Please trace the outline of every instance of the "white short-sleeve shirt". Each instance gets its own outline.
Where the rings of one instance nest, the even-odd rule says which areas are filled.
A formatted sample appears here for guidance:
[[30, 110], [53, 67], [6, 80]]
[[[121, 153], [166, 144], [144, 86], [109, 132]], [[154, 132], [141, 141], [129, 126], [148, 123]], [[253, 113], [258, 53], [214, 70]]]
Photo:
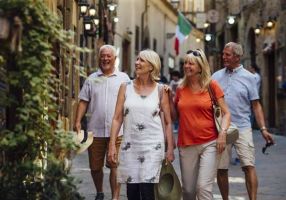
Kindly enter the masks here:
[[[86, 115], [87, 119], [87, 130], [93, 132], [94, 137], [110, 137], [110, 132], [111, 126], [116, 104], [118, 92], [120, 87], [121, 83], [125, 82], [130, 81], [128, 75], [120, 71], [116, 70], [109, 76], [105, 76], [101, 70], [99, 70], [92, 74], [86, 79], [82, 88], [79, 94], [79, 99], [89, 102], [89, 103]], [[119, 136], [122, 135], [122, 127], [119, 132]]]

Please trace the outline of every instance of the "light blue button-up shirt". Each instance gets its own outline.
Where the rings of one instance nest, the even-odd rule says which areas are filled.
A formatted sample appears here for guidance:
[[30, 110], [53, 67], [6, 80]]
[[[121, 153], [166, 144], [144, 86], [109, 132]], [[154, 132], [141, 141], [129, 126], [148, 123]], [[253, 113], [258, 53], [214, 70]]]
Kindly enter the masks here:
[[251, 128], [251, 123], [250, 119], [251, 111], [251, 101], [259, 99], [259, 95], [256, 86], [256, 81], [255, 76], [240, 65], [240, 66], [231, 71], [226, 68], [224, 68], [216, 72], [212, 76], [212, 78], [218, 81], [224, 92], [224, 97], [227, 104], [229, 108], [231, 115], [231, 121], [237, 125], [240, 130], [244, 130], [250, 128]]

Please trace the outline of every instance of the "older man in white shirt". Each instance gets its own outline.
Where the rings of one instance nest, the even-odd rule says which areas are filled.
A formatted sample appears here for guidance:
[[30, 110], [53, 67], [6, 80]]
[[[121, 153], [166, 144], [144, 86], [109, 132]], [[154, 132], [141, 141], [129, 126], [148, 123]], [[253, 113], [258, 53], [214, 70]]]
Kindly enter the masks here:
[[[126, 82], [130, 80], [126, 74], [115, 69], [116, 49], [110, 45], [104, 45], [99, 49], [100, 61], [100, 69], [96, 72], [90, 75], [85, 82], [80, 92], [79, 97], [80, 101], [78, 107], [75, 122], [75, 127], [76, 131], [81, 131], [81, 121], [86, 112], [87, 120], [87, 131], [93, 131], [94, 139], [92, 145], [88, 148], [89, 158], [89, 162], [92, 176], [97, 192], [95, 200], [104, 200], [103, 185], [103, 170], [104, 160], [107, 154], [109, 142], [111, 125], [116, 103], [117, 96], [121, 83]], [[112, 192], [112, 199], [118, 199], [120, 189], [116, 179], [117, 171], [117, 166], [107, 161], [106, 158], [106, 166], [110, 168], [110, 184]], [[122, 130], [121, 130], [117, 139], [116, 146], [119, 149], [122, 137]]]

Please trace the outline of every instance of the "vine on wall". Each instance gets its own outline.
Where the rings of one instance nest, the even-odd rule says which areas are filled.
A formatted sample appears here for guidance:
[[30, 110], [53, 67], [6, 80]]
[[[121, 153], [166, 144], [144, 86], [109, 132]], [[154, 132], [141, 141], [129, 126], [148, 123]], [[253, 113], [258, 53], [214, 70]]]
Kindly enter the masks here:
[[[68, 174], [64, 168], [64, 161], [58, 157], [57, 152], [62, 151], [67, 152], [76, 148], [71, 135], [63, 129], [61, 124], [58, 120], [57, 90], [60, 84], [59, 78], [55, 69], [52, 63], [55, 58], [52, 51], [54, 43], [71, 52], [80, 49], [69, 43], [72, 34], [61, 29], [61, 24], [57, 17], [50, 12], [42, 0], [0, 0], [0, 19], [8, 22], [9, 33], [7, 37], [3, 36], [0, 40], [0, 80], [1, 84], [0, 91], [0, 109], [6, 111], [6, 124], [1, 127], [0, 138], [0, 199], [83, 199], [77, 191], [74, 178]], [[1, 23], [1, 29], [6, 27], [7, 23]]]

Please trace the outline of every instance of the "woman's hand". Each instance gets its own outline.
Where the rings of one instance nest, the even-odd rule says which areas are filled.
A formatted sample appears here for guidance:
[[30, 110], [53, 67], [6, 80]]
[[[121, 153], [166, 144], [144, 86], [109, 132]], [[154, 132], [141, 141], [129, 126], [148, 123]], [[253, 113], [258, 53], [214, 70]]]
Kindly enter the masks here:
[[116, 157], [117, 153], [115, 143], [114, 145], [110, 144], [109, 146], [108, 153], [108, 161], [112, 163], [117, 163], [117, 155]]
[[219, 134], [217, 140], [217, 145], [216, 145], [218, 153], [222, 153], [225, 149], [226, 145], [226, 130], [222, 130]]
[[165, 92], [167, 92], [172, 91], [171, 87], [169, 85], [163, 84], [163, 88]]
[[169, 147], [166, 153], [166, 160], [170, 162], [173, 162], [175, 158], [174, 153], [174, 152], [173, 148], [170, 148], [169, 150]]

